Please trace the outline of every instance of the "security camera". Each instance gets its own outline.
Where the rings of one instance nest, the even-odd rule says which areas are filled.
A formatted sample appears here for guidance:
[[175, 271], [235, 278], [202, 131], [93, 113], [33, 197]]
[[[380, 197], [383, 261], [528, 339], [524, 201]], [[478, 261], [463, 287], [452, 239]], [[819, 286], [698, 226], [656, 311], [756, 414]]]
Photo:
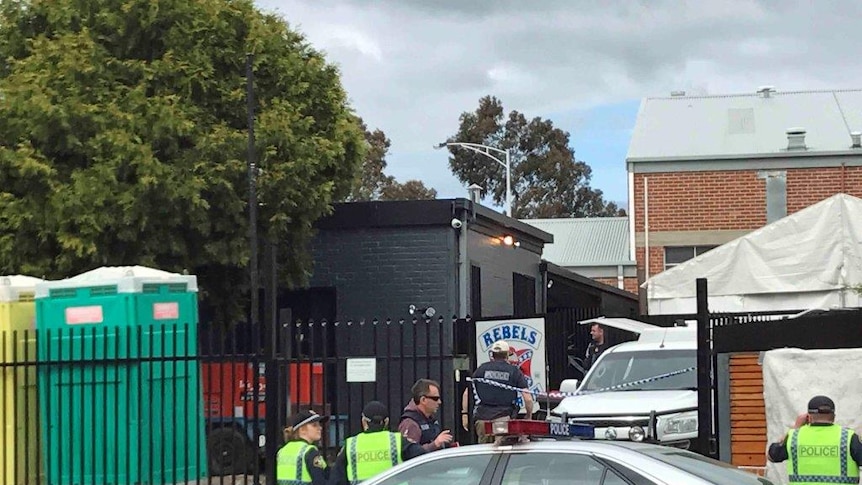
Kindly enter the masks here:
[[455, 229], [459, 229], [462, 227], [463, 223], [460, 219], [456, 218], [453, 218], [450, 223], [452, 228]]

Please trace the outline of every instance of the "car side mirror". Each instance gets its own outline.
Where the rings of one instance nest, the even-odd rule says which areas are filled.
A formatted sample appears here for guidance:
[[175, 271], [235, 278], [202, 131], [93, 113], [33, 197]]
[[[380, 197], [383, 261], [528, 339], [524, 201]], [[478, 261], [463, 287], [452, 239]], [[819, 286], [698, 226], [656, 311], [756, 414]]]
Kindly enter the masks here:
[[578, 387], [579, 383], [578, 379], [566, 379], [561, 382], [560, 386], [559, 391], [563, 393], [572, 393], [576, 392]]

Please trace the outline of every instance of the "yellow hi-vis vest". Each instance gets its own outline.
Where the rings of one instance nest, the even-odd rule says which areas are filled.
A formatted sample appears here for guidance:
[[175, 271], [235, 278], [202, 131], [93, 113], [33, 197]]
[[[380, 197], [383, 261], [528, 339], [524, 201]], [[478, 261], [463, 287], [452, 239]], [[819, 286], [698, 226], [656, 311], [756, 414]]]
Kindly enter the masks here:
[[309, 444], [304, 441], [300, 440], [287, 442], [277, 453], [276, 480], [278, 485], [298, 485], [311, 484], [312, 480], [311, 476], [305, 465], [305, 457], [308, 452], [317, 448], [313, 445]]
[[385, 431], [365, 432], [345, 440], [345, 447], [347, 455], [347, 478], [353, 485], [370, 478], [402, 462], [401, 453], [402, 436], [397, 433]]
[[859, 484], [859, 468], [850, 455], [850, 440], [854, 433], [853, 431], [834, 424], [830, 426], [815, 426], [807, 425], [792, 431], [786, 444], [788, 454], [787, 469], [790, 483], [794, 485], [801, 485], [831, 483]]

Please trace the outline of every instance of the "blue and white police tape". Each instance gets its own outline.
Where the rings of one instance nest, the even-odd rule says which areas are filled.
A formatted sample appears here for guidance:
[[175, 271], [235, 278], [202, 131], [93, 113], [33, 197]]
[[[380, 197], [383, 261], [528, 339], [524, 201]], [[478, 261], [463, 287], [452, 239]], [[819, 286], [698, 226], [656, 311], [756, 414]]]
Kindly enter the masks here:
[[477, 382], [508, 390], [523, 392], [528, 392], [534, 396], [553, 397], [567, 397], [604, 392], [608, 392], [657, 381], [675, 376], [696, 370], [696, 366], [687, 368], [650, 377], [589, 391], [563, 392], [558, 391], [550, 392], [542, 392], [526, 388], [519, 388], [483, 378], [467, 378], [468, 381]]

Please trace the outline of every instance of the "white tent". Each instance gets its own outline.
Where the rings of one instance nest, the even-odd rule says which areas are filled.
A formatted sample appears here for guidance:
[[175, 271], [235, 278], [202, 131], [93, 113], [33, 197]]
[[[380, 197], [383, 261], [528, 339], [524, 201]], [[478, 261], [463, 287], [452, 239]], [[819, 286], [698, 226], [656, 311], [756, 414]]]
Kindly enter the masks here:
[[679, 314], [696, 312], [696, 278], [708, 279], [709, 308], [711, 312], [736, 312], [845, 307], [862, 307], [862, 199], [843, 194], [838, 194], [788, 216], [655, 276], [643, 284], [647, 291], [649, 314]]

